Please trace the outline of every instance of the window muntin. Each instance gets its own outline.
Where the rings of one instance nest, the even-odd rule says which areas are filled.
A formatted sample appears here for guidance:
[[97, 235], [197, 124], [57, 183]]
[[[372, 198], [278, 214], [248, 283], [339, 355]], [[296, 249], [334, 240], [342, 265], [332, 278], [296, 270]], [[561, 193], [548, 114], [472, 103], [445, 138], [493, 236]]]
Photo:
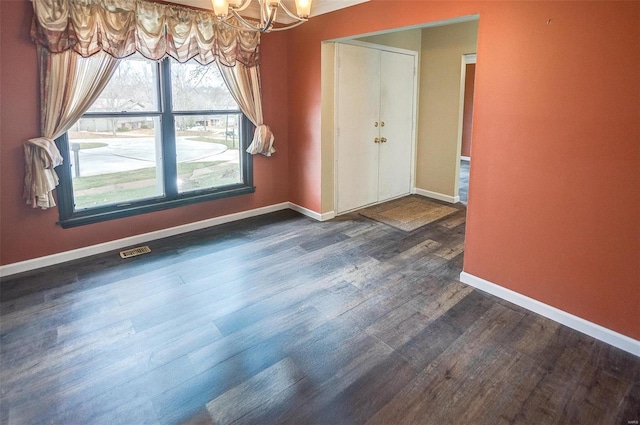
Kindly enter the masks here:
[[[135, 55], [122, 61], [108, 86], [91, 108], [64, 136], [57, 141], [66, 163], [57, 170], [61, 178], [58, 194], [61, 224], [68, 227], [147, 212], [205, 200], [253, 192], [251, 156], [245, 152], [251, 125], [241, 112], [223, 83], [216, 64], [205, 66], [194, 63], [181, 64], [169, 58], [157, 63]], [[127, 78], [132, 75], [133, 85]]]

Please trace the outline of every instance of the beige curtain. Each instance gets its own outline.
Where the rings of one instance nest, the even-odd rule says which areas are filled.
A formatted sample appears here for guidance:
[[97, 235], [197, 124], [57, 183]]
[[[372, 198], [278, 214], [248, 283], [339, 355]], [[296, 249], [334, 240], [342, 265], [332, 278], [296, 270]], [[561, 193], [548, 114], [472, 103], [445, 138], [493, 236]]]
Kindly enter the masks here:
[[108, 82], [117, 65], [117, 58], [124, 58], [137, 51], [149, 59], [158, 60], [169, 55], [181, 62], [193, 59], [204, 65], [217, 61], [223, 70], [233, 69], [225, 75], [237, 75], [233, 83], [228, 83], [232, 92], [237, 93], [238, 102], [243, 110], [258, 127], [251, 150], [268, 155], [273, 154], [273, 137], [270, 131], [262, 122], [258, 68], [260, 33], [239, 30], [220, 24], [213, 13], [144, 0], [33, 0], [34, 16], [31, 31], [32, 39], [38, 44], [41, 82], [42, 137], [25, 142], [25, 171], [24, 199], [34, 207], [47, 208], [55, 206], [51, 193], [59, 181], [53, 168], [63, 161], [52, 140], [65, 132], [89, 108]]
[[109, 81], [119, 61], [102, 51], [90, 58], [83, 58], [71, 49], [60, 53], [52, 53], [38, 45], [40, 73], [41, 99], [41, 131], [42, 137], [28, 140], [25, 144], [25, 179], [23, 196], [27, 204], [44, 209], [56, 206], [51, 192], [59, 182], [54, 168], [62, 163], [62, 158], [53, 140], [67, 131], [90, 107]]
[[245, 115], [249, 118], [256, 127], [252, 143], [251, 143], [246, 152], [253, 154], [262, 154], [266, 156], [270, 156], [277, 151], [273, 148], [274, 137], [270, 129], [263, 121], [259, 67], [255, 66], [249, 68], [240, 63], [236, 63], [235, 67], [219, 66], [222, 76], [232, 95]]
[[235, 29], [220, 23], [212, 12], [187, 8], [144, 0], [33, 0], [35, 15], [31, 31], [32, 39], [52, 52], [57, 53], [72, 49], [85, 58], [102, 50], [117, 58], [124, 58], [137, 51], [149, 59], [159, 60], [168, 54], [182, 63], [192, 58], [202, 64], [208, 64], [217, 60], [225, 66], [234, 66], [237, 61], [247, 66], [256, 66], [259, 61], [259, 51], [260, 33]]

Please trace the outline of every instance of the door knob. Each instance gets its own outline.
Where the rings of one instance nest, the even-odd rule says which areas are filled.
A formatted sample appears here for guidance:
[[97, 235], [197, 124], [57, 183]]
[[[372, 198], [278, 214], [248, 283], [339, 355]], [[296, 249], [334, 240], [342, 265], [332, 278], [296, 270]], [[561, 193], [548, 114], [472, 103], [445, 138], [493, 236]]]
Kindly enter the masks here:
[[378, 122], [375, 122], [374, 124], [374, 128], [375, 126], [377, 129], [378, 125]]
[[380, 143], [381, 141], [381, 139], [379, 138], [375, 138], [374, 141], [374, 143]]
[[388, 140], [384, 137], [383, 136], [380, 140], [381, 143], [386, 143], [387, 141]]
[[385, 125], [384, 121], [382, 121], [380, 125], [382, 126], [380, 127], [384, 127]]

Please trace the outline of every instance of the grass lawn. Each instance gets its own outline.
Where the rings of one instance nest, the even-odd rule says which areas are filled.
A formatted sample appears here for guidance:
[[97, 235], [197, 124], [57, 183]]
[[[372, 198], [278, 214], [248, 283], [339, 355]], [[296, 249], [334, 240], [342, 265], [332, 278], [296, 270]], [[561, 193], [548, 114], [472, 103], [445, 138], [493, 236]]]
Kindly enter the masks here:
[[[156, 185], [156, 167], [149, 167], [140, 169], [99, 175], [74, 178], [73, 183], [75, 203], [78, 209], [142, 199], [163, 195], [157, 192]], [[224, 161], [178, 163], [178, 175], [182, 183], [179, 189], [182, 192], [237, 183], [241, 180], [238, 164]]]
[[195, 141], [210, 143], [216, 143], [224, 145], [230, 149], [236, 149], [239, 142], [236, 138], [235, 142], [233, 138], [218, 138], [202, 136], [198, 136], [196, 137], [188, 137], [188, 140]]

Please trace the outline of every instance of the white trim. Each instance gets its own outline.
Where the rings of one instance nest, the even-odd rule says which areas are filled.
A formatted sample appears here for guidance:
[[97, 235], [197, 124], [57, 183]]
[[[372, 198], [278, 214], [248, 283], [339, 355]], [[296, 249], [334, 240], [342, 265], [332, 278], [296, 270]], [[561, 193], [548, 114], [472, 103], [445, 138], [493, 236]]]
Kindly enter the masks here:
[[387, 34], [400, 31], [431, 28], [454, 24], [479, 20], [479, 14], [470, 15], [464, 16], [432, 22], [419, 24], [372, 32], [360, 34], [354, 36], [342, 37], [328, 40], [324, 40], [327, 41], [343, 43], [355, 39]]
[[470, 159], [472, 159], [468, 156], [460, 156], [460, 159], [464, 161], [470, 162]]
[[290, 202], [281, 203], [213, 218], [138, 235], [63, 252], [10, 264], [0, 266], [0, 277], [4, 277], [37, 269], [58, 264], [128, 247], [155, 240], [215, 226], [244, 219], [287, 209], [293, 210], [318, 221], [326, 221], [335, 217], [335, 212], [319, 213]]
[[471, 54], [465, 54], [463, 55], [465, 64], [476, 64], [477, 62], [477, 54], [475, 53]]
[[423, 189], [414, 188], [412, 193], [423, 196], [446, 202], [454, 204], [460, 202], [460, 196], [451, 196]]
[[120, 249], [159, 239], [206, 228], [230, 222], [261, 215], [290, 208], [291, 204], [287, 202], [240, 212], [204, 220], [147, 233], [72, 250], [10, 264], [0, 266], [0, 277], [3, 277], [74, 260], [106, 252]]
[[329, 211], [331, 212], [323, 213], [321, 214], [320, 221], [327, 221], [332, 219], [336, 217], [336, 215], [335, 211]]
[[335, 217], [336, 215], [334, 211], [332, 211], [325, 213], [319, 213], [291, 202], [289, 202], [289, 208], [301, 214], [316, 220], [319, 221], [326, 221], [331, 219]]
[[501, 286], [465, 272], [461, 272], [460, 281], [464, 283], [491, 294], [571, 328], [585, 334], [640, 357], [640, 341], [636, 340], [574, 315], [521, 294]]

